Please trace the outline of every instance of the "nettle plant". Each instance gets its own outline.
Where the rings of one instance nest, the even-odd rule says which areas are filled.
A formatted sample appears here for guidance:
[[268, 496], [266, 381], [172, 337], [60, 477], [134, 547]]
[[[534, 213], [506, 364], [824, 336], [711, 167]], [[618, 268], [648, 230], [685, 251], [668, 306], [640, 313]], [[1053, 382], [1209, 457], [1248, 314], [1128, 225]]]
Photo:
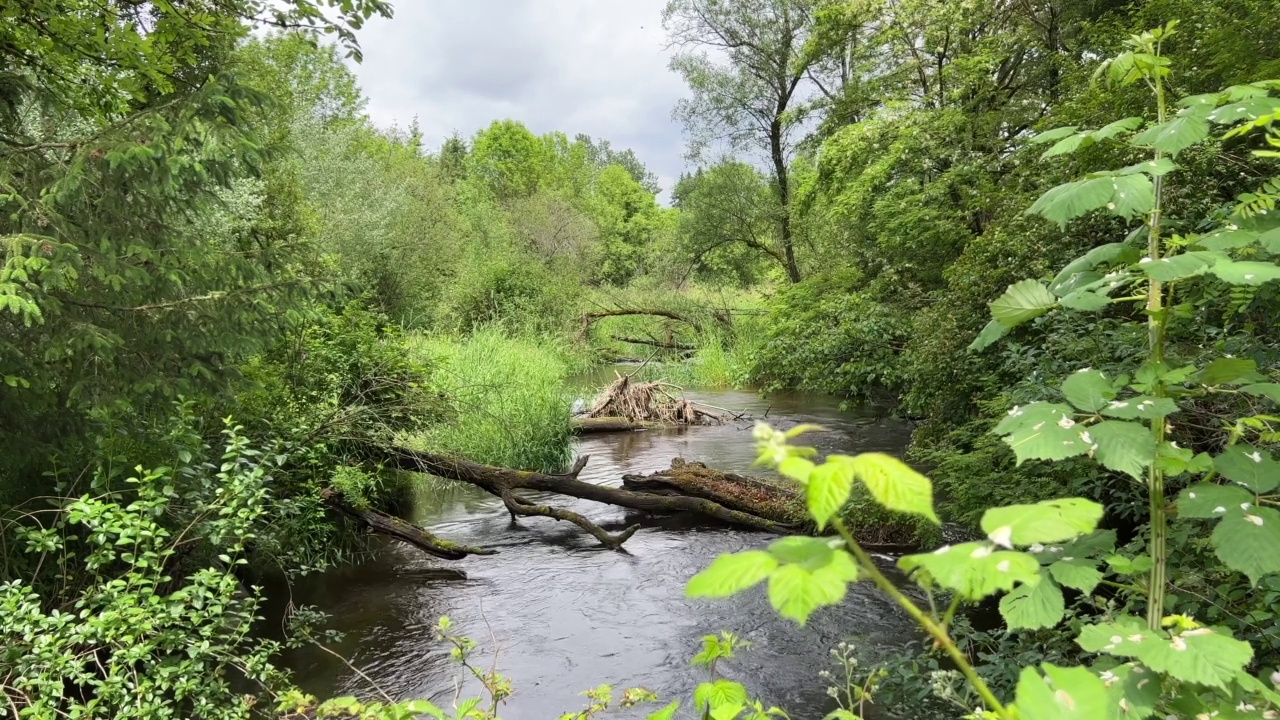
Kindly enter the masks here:
[[[885, 507], [936, 521], [930, 481], [895, 458], [881, 454], [831, 455], [816, 464], [814, 450], [789, 444], [808, 426], [782, 433], [761, 424], [756, 431], [761, 460], [804, 486], [809, 512], [820, 530], [832, 528], [836, 537], [784, 537], [768, 547], [722, 556], [691, 580], [686, 591], [693, 597], [726, 597], [767, 582], [769, 599], [780, 614], [803, 624], [816, 609], [842, 601], [849, 583], [868, 579], [898, 603], [944, 651], [983, 702], [971, 717], [1059, 720], [1109, 718], [1280, 718], [1279, 675], [1252, 666], [1253, 648], [1224, 628], [1207, 626], [1186, 615], [1166, 615], [1169, 524], [1175, 512], [1179, 522], [1214, 522], [1210, 542], [1226, 567], [1244, 574], [1252, 584], [1280, 570], [1280, 465], [1262, 445], [1276, 438], [1268, 429], [1277, 418], [1252, 415], [1226, 424], [1226, 448], [1215, 456], [1179, 447], [1170, 437], [1170, 416], [1209, 393], [1237, 393], [1280, 401], [1280, 384], [1266, 382], [1253, 361], [1225, 356], [1199, 367], [1172, 363], [1165, 355], [1169, 325], [1189, 309], [1172, 301], [1179, 282], [1207, 276], [1232, 286], [1255, 287], [1280, 277], [1280, 217], [1274, 211], [1279, 182], [1243, 197], [1225, 225], [1204, 235], [1166, 235], [1161, 201], [1166, 177], [1177, 171], [1177, 153], [1209, 137], [1213, 125], [1228, 126], [1227, 137], [1265, 128], [1270, 145], [1280, 148], [1280, 99], [1269, 97], [1280, 82], [1261, 82], [1173, 101], [1169, 88], [1171, 65], [1160, 47], [1176, 30], [1173, 24], [1129, 39], [1130, 50], [1105, 64], [1102, 71], [1113, 84], [1147, 86], [1155, 96], [1156, 118], [1125, 118], [1097, 130], [1057, 128], [1038, 137], [1052, 156], [1127, 136], [1130, 146], [1151, 151], [1150, 159], [1119, 170], [1100, 172], [1049, 190], [1029, 210], [1061, 224], [1099, 209], [1142, 224], [1123, 241], [1099, 247], [1069, 265], [1047, 285], [1034, 280], [1019, 281], [991, 305], [993, 319], [973, 345], [980, 351], [1017, 326], [1055, 309], [1096, 313], [1114, 304], [1141, 303], [1150, 341], [1145, 363], [1118, 377], [1083, 368], [1061, 384], [1065, 402], [1039, 402], [1013, 409], [995, 428], [1022, 461], [1086, 457], [1148, 488], [1150, 519], [1145, 553], [1117, 553], [1114, 532], [1096, 530], [1104, 509], [1090, 499], [1070, 498], [990, 509], [980, 521], [987, 538], [901, 558], [898, 565], [920, 587], [928, 604], [918, 604], [892, 583], [856, 541], [838, 512], [858, 481]], [[1064, 619], [1064, 586], [1091, 596], [1102, 585], [1125, 602], [1099, 602], [1107, 614], [1082, 628], [1076, 640], [1090, 666], [1062, 667], [1048, 663], [1022, 669], [1012, 702], [997, 698], [952, 637], [952, 622], [959, 605], [1001, 595], [1000, 610], [1009, 629], [1048, 628]], [[1172, 506], [1166, 496], [1166, 478], [1186, 486]], [[853, 712], [842, 708], [828, 717], [851, 719]], [[1145, 618], [1122, 613], [1118, 608], [1145, 610]]]

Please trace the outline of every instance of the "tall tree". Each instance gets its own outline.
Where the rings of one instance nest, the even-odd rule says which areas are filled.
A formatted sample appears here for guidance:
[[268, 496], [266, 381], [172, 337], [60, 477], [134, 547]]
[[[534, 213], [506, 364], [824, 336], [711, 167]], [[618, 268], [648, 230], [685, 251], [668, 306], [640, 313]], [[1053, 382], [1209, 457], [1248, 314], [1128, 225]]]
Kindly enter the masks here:
[[675, 110], [690, 135], [692, 152], [697, 155], [714, 143], [725, 142], [735, 149], [761, 151], [767, 157], [775, 189], [778, 254], [790, 280], [797, 283], [801, 279], [794, 246], [789, 168], [795, 145], [794, 136], [803, 121], [801, 88], [815, 60], [804, 50], [814, 23], [814, 0], [671, 0], [664, 11], [664, 25], [673, 44], [681, 50], [670, 63], [692, 88], [694, 97], [680, 102]]

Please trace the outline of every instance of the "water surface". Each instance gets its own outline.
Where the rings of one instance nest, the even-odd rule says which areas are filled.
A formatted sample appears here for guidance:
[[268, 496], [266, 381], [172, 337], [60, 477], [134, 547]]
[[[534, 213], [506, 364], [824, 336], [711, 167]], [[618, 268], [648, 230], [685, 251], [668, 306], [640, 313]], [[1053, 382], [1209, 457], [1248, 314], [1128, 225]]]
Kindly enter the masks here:
[[[400, 544], [386, 543], [371, 562], [311, 579], [292, 588], [294, 603], [315, 605], [332, 615], [331, 627], [346, 634], [333, 648], [393, 697], [452, 701], [460, 675], [432, 629], [441, 615], [452, 617], [455, 629], [480, 642], [477, 660], [510, 676], [516, 691], [501, 712], [507, 720], [553, 718], [583, 705], [579, 692], [603, 683], [650, 688], [664, 698], [687, 697], [704, 675], [688, 665], [703, 635], [727, 629], [738, 633], [752, 645], [721, 669], [768, 703], [787, 708], [795, 718], [820, 718], [831, 707], [817, 672], [829, 668], [829, 647], [850, 638], [866, 649], [894, 647], [913, 635], [910, 624], [892, 603], [866, 583], [855, 584], [843, 605], [819, 611], [803, 629], [777, 617], [760, 588], [723, 602], [686, 600], [683, 584], [720, 554], [765, 545], [771, 536], [709, 525], [690, 518], [647, 519], [625, 509], [548, 494], [539, 500], [577, 511], [614, 531], [637, 521], [646, 526], [626, 543], [626, 553], [605, 551], [575, 526], [545, 518], [523, 518], [514, 527], [501, 501], [467, 485], [424, 493], [412, 519], [447, 539], [498, 549], [499, 555], [447, 563]], [[702, 462], [725, 471], [756, 471], [749, 421], [720, 426], [585, 436], [576, 442], [575, 453], [591, 455], [581, 480], [618, 486], [622, 474], [650, 472], [668, 467], [673, 456]], [[821, 424], [828, 430], [805, 438], [825, 452], [902, 451], [910, 437], [906, 424], [865, 411], [843, 412], [835, 400], [809, 396], [718, 391], [689, 393], [691, 399], [752, 414], [784, 427], [803, 422]], [[288, 658], [303, 688], [321, 697], [347, 694], [372, 695], [369, 682], [338, 659], [311, 648]], [[445, 565], [466, 571], [467, 580], [424, 579], [421, 570]], [[463, 696], [478, 693], [474, 683], [466, 683]]]

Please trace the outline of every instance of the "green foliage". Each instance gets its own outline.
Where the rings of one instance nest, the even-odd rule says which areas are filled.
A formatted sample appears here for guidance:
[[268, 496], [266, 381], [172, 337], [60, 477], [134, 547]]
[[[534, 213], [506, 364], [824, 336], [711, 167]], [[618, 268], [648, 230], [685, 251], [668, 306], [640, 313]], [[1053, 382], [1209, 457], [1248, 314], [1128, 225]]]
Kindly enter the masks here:
[[439, 336], [411, 337], [410, 352], [432, 366], [429, 383], [444, 395], [444, 421], [409, 438], [414, 445], [437, 452], [452, 453], [479, 462], [507, 467], [554, 472], [562, 469], [569, 456], [571, 398], [565, 382], [571, 367], [568, 351], [553, 338], [519, 339], [498, 328], [485, 328], [462, 340]]

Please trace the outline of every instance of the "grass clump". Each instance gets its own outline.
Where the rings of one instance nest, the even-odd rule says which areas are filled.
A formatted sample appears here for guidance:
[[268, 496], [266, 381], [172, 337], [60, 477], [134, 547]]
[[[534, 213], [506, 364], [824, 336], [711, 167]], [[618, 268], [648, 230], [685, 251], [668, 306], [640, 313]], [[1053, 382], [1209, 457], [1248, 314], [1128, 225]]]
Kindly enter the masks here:
[[518, 338], [497, 327], [485, 327], [464, 338], [422, 335], [409, 338], [410, 350], [427, 360], [433, 369], [432, 385], [440, 390], [446, 409], [446, 420], [410, 438], [414, 446], [437, 453], [455, 454], [477, 462], [536, 471], [554, 471], [564, 467], [570, 456], [570, 410], [572, 399], [565, 380], [577, 364], [564, 341], [551, 338]]

